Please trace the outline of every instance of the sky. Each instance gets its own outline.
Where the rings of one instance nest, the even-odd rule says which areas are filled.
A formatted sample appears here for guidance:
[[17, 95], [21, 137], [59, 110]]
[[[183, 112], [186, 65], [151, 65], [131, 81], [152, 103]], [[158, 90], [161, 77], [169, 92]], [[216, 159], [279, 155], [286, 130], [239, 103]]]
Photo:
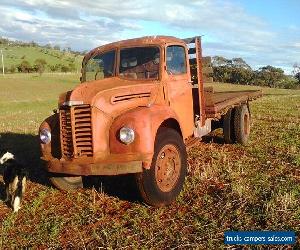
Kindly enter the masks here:
[[282, 68], [288, 73], [292, 70], [292, 66], [296, 63], [300, 64], [300, 0], [188, 0], [128, 0], [124, 1], [110, 0], [0, 0], [1, 21], [0, 26], [0, 36], [15, 40], [32, 41], [42, 44], [60, 45], [62, 47], [69, 47], [78, 51], [89, 50], [95, 47], [111, 42], [131, 38], [152, 35], [169, 35], [181, 38], [203, 35], [203, 54], [209, 56], [223, 56], [227, 58], [241, 57], [255, 69], [267, 65], [271, 65]]

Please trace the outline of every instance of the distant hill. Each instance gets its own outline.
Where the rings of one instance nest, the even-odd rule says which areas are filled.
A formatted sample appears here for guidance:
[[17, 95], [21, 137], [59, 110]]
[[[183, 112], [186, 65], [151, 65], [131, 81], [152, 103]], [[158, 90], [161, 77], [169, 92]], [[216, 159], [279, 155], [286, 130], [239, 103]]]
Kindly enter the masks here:
[[[13, 67], [17, 73], [18, 67], [22, 62], [26, 61], [29, 63], [30, 67], [34, 67], [37, 59], [42, 59], [46, 61], [45, 68], [45, 72], [58, 71], [80, 71], [83, 54], [79, 52], [73, 52], [70, 48], [61, 50], [59, 46], [55, 46], [53, 47], [50, 45], [41, 46], [33, 42], [29, 43], [26, 43], [18, 41], [11, 41], [0, 37], [0, 49], [2, 50], [4, 58], [4, 63], [6, 71], [8, 74]], [[2, 71], [2, 63], [0, 57], [0, 68]]]

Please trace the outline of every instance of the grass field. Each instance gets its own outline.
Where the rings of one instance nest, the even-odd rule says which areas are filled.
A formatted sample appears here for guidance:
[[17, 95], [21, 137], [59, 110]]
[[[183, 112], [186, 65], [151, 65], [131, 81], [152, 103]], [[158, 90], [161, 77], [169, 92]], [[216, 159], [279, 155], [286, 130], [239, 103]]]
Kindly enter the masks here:
[[[80, 69], [81, 64], [83, 56], [78, 55], [77, 57], [73, 54], [68, 52], [64, 52], [56, 50], [39, 47], [32, 47], [28, 46], [26, 47], [22, 47], [14, 45], [9, 45], [11, 46], [5, 45], [7, 46], [0, 46], [3, 52], [4, 60], [5, 67], [9, 69], [13, 65], [15, 66], [19, 64], [24, 60], [28, 61], [32, 65], [34, 65], [36, 59], [45, 59], [48, 66], [51, 65], [53, 66], [57, 64], [61, 64], [67, 66], [71, 63], [74, 63], [76, 69]], [[2, 69], [2, 63], [1, 65], [1, 71]]]
[[[224, 144], [220, 130], [216, 131], [214, 137], [209, 137], [188, 152], [189, 171], [184, 189], [175, 203], [170, 206], [157, 209], [148, 206], [138, 201], [131, 185], [131, 176], [103, 178], [101, 187], [97, 192], [92, 188], [73, 193], [63, 192], [52, 188], [47, 181], [39, 157], [38, 141], [36, 136], [39, 125], [57, 106], [58, 94], [73, 87], [78, 82], [79, 75], [45, 75], [41, 76], [29, 75], [12, 75], [7, 78], [0, 79], [0, 151], [7, 149], [26, 159], [30, 166], [30, 178], [22, 209], [16, 215], [0, 200], [0, 248], [18, 248], [23, 247], [46, 248], [67, 248], [74, 247], [86, 249], [104, 248], [111, 249], [119, 248], [132, 249], [138, 248], [147, 249], [188, 249], [192, 248], [205, 249], [225, 249], [223, 235], [225, 230], [293, 230], [299, 235], [300, 229], [300, 90], [263, 89], [264, 97], [251, 103], [252, 121], [252, 132], [249, 145], [245, 146]], [[247, 89], [252, 87], [223, 84], [215, 84], [217, 90]], [[1, 200], [4, 196], [3, 184], [0, 184]], [[295, 249], [299, 249], [299, 240]]]

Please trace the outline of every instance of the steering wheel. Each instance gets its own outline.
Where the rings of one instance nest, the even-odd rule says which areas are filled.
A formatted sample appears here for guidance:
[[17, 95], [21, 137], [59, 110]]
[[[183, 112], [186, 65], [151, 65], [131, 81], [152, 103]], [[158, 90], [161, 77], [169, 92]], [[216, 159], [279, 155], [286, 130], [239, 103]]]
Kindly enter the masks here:
[[95, 80], [97, 80], [97, 76], [100, 71], [97, 71], [95, 74]]

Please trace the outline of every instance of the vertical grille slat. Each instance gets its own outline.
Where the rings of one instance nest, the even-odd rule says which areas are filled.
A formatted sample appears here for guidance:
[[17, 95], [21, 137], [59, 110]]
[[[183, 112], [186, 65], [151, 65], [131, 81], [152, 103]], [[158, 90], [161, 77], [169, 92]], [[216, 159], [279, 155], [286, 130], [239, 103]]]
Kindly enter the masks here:
[[71, 158], [73, 155], [73, 146], [72, 135], [71, 122], [71, 118], [70, 114], [71, 114], [70, 110], [60, 110], [60, 127], [61, 141], [61, 145], [62, 155], [67, 158]]
[[83, 156], [93, 157], [92, 131], [91, 118], [91, 109], [89, 105], [82, 105], [80, 106], [66, 107], [60, 110], [60, 121], [61, 137], [61, 141], [62, 155], [66, 158], [77, 158]]

